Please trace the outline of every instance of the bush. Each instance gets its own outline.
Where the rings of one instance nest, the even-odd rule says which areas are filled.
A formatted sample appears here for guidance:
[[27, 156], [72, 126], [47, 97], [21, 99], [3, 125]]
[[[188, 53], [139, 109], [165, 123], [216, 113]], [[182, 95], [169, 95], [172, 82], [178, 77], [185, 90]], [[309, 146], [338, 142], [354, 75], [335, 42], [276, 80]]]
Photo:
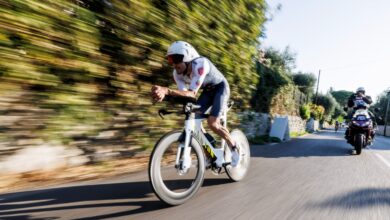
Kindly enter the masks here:
[[290, 132], [290, 137], [292, 138], [301, 136], [305, 134], [307, 134], [307, 132], [305, 131], [301, 132]]
[[322, 119], [324, 114], [325, 110], [323, 106], [316, 105], [311, 103], [310, 105], [309, 103], [310, 109], [310, 117], [314, 118], [316, 120]]
[[[317, 104], [323, 106], [325, 111], [324, 112], [324, 116], [327, 120], [331, 119], [335, 112], [335, 109], [338, 108], [339, 105], [335, 98], [329, 93], [325, 95], [321, 94], [319, 94], [317, 98]], [[339, 107], [340, 109], [342, 108], [340, 107]]]
[[259, 145], [265, 144], [271, 141], [270, 140], [270, 139], [269, 135], [262, 135], [260, 136], [256, 136], [252, 138], [249, 139], [249, 142], [252, 144], [261, 144]]
[[279, 138], [277, 137], [270, 137], [270, 142], [274, 142], [279, 143], [283, 141]]
[[268, 143], [273, 142], [279, 143], [283, 141], [277, 137], [271, 137], [268, 135], [262, 135], [260, 136], [256, 136], [252, 138], [249, 139], [249, 142], [252, 144], [264, 144]]
[[306, 104], [307, 105], [302, 105], [300, 108], [300, 115], [303, 120], [306, 120], [310, 118], [310, 105]]

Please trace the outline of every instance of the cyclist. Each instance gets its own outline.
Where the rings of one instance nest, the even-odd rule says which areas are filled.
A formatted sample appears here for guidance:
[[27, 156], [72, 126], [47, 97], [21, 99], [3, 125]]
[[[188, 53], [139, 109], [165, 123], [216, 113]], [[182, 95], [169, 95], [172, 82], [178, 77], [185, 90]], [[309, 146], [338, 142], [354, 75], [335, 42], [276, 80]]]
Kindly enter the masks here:
[[156, 85], [151, 88], [154, 101], [161, 102], [164, 98], [167, 95], [175, 97], [186, 97], [195, 98], [199, 90], [202, 89], [202, 93], [197, 100], [197, 104], [201, 106], [200, 112], [205, 113], [211, 105], [212, 106], [210, 115], [207, 119], [207, 122], [210, 129], [226, 141], [232, 152], [232, 160], [231, 164], [234, 168], [239, 163], [240, 159], [238, 142], [236, 144], [231, 137], [229, 132], [225, 127], [221, 125], [220, 120], [221, 115], [227, 107], [227, 103], [230, 95], [230, 90], [228, 82], [224, 76], [214, 65], [209, 59], [200, 56], [196, 50], [189, 43], [182, 41], [176, 41], [170, 45], [167, 51], [167, 62], [174, 67], [173, 76], [179, 90], [176, 90]]

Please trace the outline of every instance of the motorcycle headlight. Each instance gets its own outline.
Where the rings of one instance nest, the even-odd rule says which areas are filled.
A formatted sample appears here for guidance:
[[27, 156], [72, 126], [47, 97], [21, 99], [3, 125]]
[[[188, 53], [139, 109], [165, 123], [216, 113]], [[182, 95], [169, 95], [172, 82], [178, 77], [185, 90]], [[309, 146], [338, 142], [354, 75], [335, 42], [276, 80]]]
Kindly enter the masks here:
[[368, 121], [366, 122], [361, 126], [369, 126], [370, 125], [370, 121]]
[[352, 123], [357, 126], [361, 127], [365, 127], [370, 125], [370, 121], [367, 121], [363, 123], [359, 123], [358, 121], [353, 121]]

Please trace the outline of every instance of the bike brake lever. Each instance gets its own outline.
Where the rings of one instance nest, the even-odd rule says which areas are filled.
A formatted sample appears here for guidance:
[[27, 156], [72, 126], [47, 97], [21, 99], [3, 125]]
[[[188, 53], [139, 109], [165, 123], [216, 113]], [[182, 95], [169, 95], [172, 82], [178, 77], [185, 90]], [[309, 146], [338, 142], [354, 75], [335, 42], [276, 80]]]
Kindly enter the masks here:
[[159, 116], [163, 119], [164, 119], [163, 115], [165, 115], [175, 113], [173, 112], [168, 111], [165, 109], [160, 109], [158, 112]]
[[164, 109], [159, 109], [158, 112], [159, 116], [163, 119], [164, 119], [163, 115], [165, 115], [167, 111]]

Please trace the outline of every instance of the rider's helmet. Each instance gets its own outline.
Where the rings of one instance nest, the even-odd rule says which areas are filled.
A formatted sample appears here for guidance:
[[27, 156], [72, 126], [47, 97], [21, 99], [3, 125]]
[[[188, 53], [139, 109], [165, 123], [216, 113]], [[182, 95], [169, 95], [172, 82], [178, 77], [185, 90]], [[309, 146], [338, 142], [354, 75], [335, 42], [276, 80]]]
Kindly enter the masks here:
[[358, 87], [356, 91], [356, 93], [361, 92], [364, 94], [365, 94], [365, 90], [364, 87]]
[[183, 41], [175, 41], [175, 42], [171, 44], [167, 51], [167, 55], [168, 63], [170, 64], [174, 63], [177, 64], [182, 62], [187, 63], [192, 61], [200, 56], [193, 46], [192, 48], [192, 46], [188, 43]]

